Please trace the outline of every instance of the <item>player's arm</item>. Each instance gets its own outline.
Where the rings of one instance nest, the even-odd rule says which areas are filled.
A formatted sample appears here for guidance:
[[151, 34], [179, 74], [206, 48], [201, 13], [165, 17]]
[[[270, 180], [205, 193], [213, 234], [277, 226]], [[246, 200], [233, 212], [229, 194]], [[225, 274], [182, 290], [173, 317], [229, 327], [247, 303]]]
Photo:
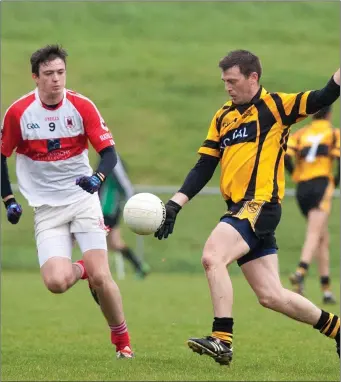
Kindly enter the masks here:
[[10, 223], [15, 224], [19, 222], [22, 212], [22, 208], [15, 198], [11, 186], [7, 162], [7, 157], [10, 157], [14, 150], [19, 144], [22, 138], [21, 133], [20, 122], [13, 107], [9, 109], [5, 114], [1, 131], [1, 196], [7, 211], [7, 218]]
[[178, 193], [177, 193], [170, 199], [178, 203], [181, 207], [190, 200], [201, 191], [203, 187], [207, 184], [212, 177], [218, 164], [219, 164], [220, 158], [215, 157], [202, 153], [198, 161], [188, 174], [183, 184]]
[[340, 95], [340, 72], [339, 69], [322, 89], [303, 92], [290, 94], [282, 93], [276, 93], [270, 94], [275, 102], [278, 113], [279, 122], [284, 126], [289, 126], [304, 119], [310, 114], [314, 114], [323, 108], [332, 104], [337, 100]]
[[92, 194], [97, 192], [108, 174], [111, 173], [117, 162], [117, 157], [114, 145], [114, 141], [112, 136], [104, 121], [95, 105], [89, 99], [82, 99], [82, 102], [77, 107], [82, 116], [85, 132], [91, 144], [101, 157], [99, 164], [92, 176], [82, 176], [76, 179], [76, 184], [86, 191]]
[[96, 175], [100, 177], [104, 180], [113, 170], [117, 162], [117, 154], [114, 146], [108, 146], [100, 151], [99, 154], [101, 158], [98, 166], [95, 172]]
[[166, 217], [165, 222], [161, 228], [153, 235], [160, 240], [167, 237], [172, 233], [177, 215], [185, 204], [201, 191], [201, 190], [209, 181], [212, 177], [217, 166], [220, 160], [219, 135], [216, 125], [218, 111], [212, 120], [207, 137], [203, 144], [199, 150], [200, 157], [198, 161], [188, 174], [181, 188], [166, 204]]
[[340, 69], [338, 69], [328, 82], [325, 87], [319, 90], [315, 90], [310, 92], [307, 98], [307, 103], [306, 108], [307, 114], [314, 114], [324, 107], [329, 106], [337, 100], [340, 95]]
[[294, 171], [294, 165], [293, 158], [296, 157], [297, 152], [298, 148], [298, 140], [297, 138], [298, 134], [297, 131], [294, 135], [293, 133], [289, 138], [287, 146], [287, 150], [284, 159], [284, 164], [285, 168], [291, 176]]

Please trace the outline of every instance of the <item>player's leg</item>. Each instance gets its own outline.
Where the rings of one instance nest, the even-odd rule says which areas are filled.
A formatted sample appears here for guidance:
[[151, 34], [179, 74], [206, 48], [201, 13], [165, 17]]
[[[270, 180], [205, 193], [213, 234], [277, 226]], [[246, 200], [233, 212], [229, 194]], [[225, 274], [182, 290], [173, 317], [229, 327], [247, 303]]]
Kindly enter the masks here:
[[327, 222], [328, 218], [328, 214], [324, 211], [317, 208], [314, 208], [309, 211], [307, 218], [307, 223], [306, 234], [299, 263], [295, 272], [295, 273], [290, 276], [290, 280], [293, 286], [293, 290], [299, 294], [303, 294], [304, 277], [305, 277], [308, 271], [310, 265], [315, 255], [318, 255], [317, 251], [318, 252], [320, 244], [322, 233]]
[[232, 313], [233, 297], [233, 292], [231, 280], [227, 268], [228, 265], [248, 252], [250, 248], [239, 231], [243, 231], [243, 226], [249, 222], [241, 221], [236, 218], [227, 218], [225, 222], [220, 222], [212, 232], [207, 241], [203, 251], [202, 262], [208, 282], [213, 306], [214, 318], [212, 328], [212, 333], [210, 336], [201, 338], [190, 338], [187, 345], [194, 351], [200, 354], [205, 354], [211, 356], [219, 363], [228, 365], [231, 361], [232, 357], [233, 321]]
[[149, 272], [149, 267], [145, 264], [141, 262], [141, 261], [131, 248], [127, 246], [127, 245], [122, 237], [121, 231], [117, 220], [116, 223], [111, 229], [107, 237], [107, 241], [109, 250], [115, 251], [119, 251], [125, 259], [129, 261], [133, 266], [135, 271], [138, 276], [144, 278]]
[[326, 226], [321, 237], [319, 249], [316, 256], [318, 267], [319, 274], [320, 278], [320, 283], [323, 295], [323, 302], [327, 304], [335, 304], [336, 301], [332, 293], [330, 284], [331, 284], [330, 276], [329, 259], [330, 254], [329, 253], [329, 234], [327, 226]]
[[104, 223], [100, 204], [97, 195], [92, 195], [80, 205], [75, 207], [75, 218], [71, 225], [71, 229], [75, 236], [79, 246], [83, 254], [83, 260], [90, 287], [95, 298], [98, 302], [103, 313], [108, 323], [111, 333], [111, 342], [116, 346], [117, 358], [133, 358], [133, 352], [131, 351], [130, 340], [123, 310], [121, 294], [117, 284], [113, 281], [109, 266], [107, 251], [106, 233], [104, 229]]
[[41, 269], [41, 273], [45, 286], [53, 293], [63, 293], [75, 284], [82, 276], [81, 268], [76, 264], [71, 262], [72, 250], [72, 245], [71, 234], [67, 235], [60, 235], [47, 238], [38, 245], [38, 256]]
[[111, 333], [111, 341], [116, 347], [117, 357], [122, 358], [131, 358], [133, 355], [130, 344], [130, 339], [123, 311], [123, 306], [120, 291], [117, 284], [113, 281], [109, 266], [106, 248], [106, 239], [104, 233], [96, 232], [90, 232], [88, 233], [75, 233], [76, 238], [83, 253], [83, 258], [84, 264], [89, 280], [89, 284], [94, 293], [110, 329]]
[[290, 280], [293, 286], [293, 290], [301, 294], [303, 293], [304, 282], [304, 278], [308, 270], [314, 256], [318, 255], [319, 245], [324, 228], [327, 224], [334, 187], [333, 183], [326, 177], [315, 178], [308, 181], [299, 183], [297, 190], [297, 200], [303, 215], [307, 217], [307, 222], [306, 235], [301, 254], [300, 260], [295, 273], [290, 276]]
[[69, 289], [81, 276], [81, 271], [79, 267], [71, 262], [72, 250], [72, 243], [70, 230], [68, 222], [71, 218], [68, 214], [68, 209], [64, 206], [57, 207], [43, 206], [35, 209], [34, 216], [37, 251], [42, 277], [45, 285], [52, 293], [62, 293]]
[[314, 304], [304, 297], [283, 287], [280, 280], [277, 255], [272, 255], [264, 256], [253, 260], [243, 264], [241, 268], [248, 282], [255, 293], [261, 305], [272, 310], [279, 312], [295, 320], [306, 323], [317, 329], [328, 337], [336, 339], [338, 351], [339, 354], [340, 334], [340, 318], [333, 314], [325, 312], [314, 305]]

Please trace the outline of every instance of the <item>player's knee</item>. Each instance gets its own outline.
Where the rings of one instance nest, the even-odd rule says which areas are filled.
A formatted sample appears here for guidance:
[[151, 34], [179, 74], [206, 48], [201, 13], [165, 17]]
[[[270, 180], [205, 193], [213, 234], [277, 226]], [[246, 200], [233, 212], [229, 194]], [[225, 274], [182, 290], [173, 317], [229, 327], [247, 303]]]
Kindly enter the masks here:
[[55, 294], [59, 294], [63, 293], [69, 288], [70, 282], [69, 278], [66, 276], [59, 276], [55, 275], [55, 276], [48, 277], [44, 279], [45, 284], [48, 290], [51, 292]]
[[273, 290], [265, 290], [257, 296], [258, 298], [259, 303], [264, 307], [268, 309], [272, 309], [274, 310], [283, 302], [282, 295], [279, 290], [275, 289]]
[[217, 266], [222, 265], [226, 265], [225, 259], [220, 255], [218, 251], [215, 250], [214, 246], [209, 245], [211, 246], [207, 246], [204, 248], [203, 255], [201, 261], [203, 266], [205, 270], [209, 270]]
[[90, 273], [89, 274], [89, 279], [91, 286], [95, 289], [100, 289], [104, 287], [107, 283], [112, 282], [112, 278], [110, 272], [106, 272], [98, 270], [94, 271], [96, 272]]

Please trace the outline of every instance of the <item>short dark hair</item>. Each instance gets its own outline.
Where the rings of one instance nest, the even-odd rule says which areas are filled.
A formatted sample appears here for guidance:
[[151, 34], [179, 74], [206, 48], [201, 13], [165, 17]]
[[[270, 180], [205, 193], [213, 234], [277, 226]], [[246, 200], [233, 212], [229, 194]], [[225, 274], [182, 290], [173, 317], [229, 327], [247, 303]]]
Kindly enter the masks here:
[[228, 70], [234, 66], [238, 66], [241, 72], [244, 76], [249, 77], [252, 72], [256, 72], [258, 75], [258, 79], [260, 79], [262, 73], [262, 69], [259, 57], [258, 57], [249, 51], [245, 50], [235, 50], [229, 52], [228, 55], [221, 59], [219, 63], [219, 67], [224, 71]]
[[66, 51], [59, 45], [57, 44], [53, 44], [55, 45], [48, 45], [38, 50], [32, 54], [30, 60], [32, 72], [38, 76], [39, 76], [39, 69], [41, 64], [59, 58], [63, 60], [66, 65], [66, 58], [68, 55]]
[[331, 112], [331, 106], [327, 106], [321, 109], [311, 117], [315, 120], [320, 119], [326, 119], [328, 113]]

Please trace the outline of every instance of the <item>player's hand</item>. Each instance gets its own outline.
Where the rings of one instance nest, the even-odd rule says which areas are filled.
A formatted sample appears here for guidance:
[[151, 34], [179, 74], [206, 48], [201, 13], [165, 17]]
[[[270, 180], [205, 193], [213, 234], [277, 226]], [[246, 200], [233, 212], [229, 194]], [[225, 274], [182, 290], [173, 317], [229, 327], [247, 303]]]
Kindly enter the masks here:
[[182, 207], [178, 204], [175, 202], [171, 200], [169, 200], [166, 204], [165, 206], [166, 210], [166, 216], [164, 224], [160, 227], [158, 231], [155, 232], [154, 236], [161, 240], [164, 238], [166, 239], [173, 231], [174, 226], [177, 214], [178, 214]]
[[76, 185], [78, 185], [84, 190], [91, 194], [92, 194], [98, 191], [103, 181], [97, 173], [96, 173], [91, 176], [83, 176], [76, 179]]
[[7, 211], [7, 217], [8, 221], [12, 224], [17, 224], [19, 221], [22, 214], [22, 208], [20, 204], [19, 205], [13, 197], [5, 202], [5, 204]]

